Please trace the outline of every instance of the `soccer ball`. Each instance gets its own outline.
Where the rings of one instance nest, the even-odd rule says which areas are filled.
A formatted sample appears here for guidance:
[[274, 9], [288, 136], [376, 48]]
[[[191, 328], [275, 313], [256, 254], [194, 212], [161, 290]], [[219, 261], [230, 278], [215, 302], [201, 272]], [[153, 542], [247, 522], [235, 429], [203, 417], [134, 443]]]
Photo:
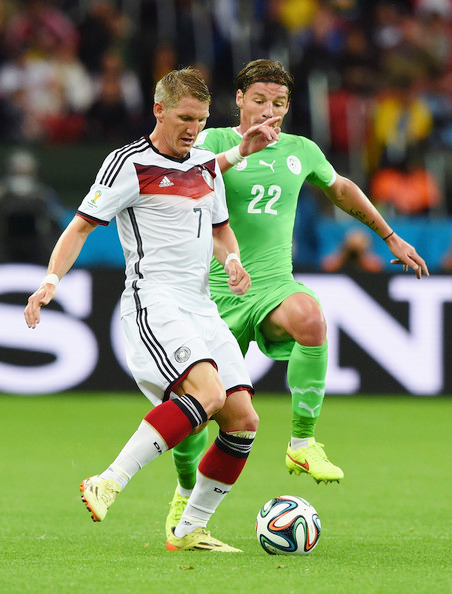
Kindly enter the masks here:
[[258, 541], [266, 553], [274, 555], [281, 554], [306, 555], [314, 549], [319, 541], [321, 530], [321, 524], [319, 516], [313, 506], [302, 497], [286, 495], [271, 499], [262, 507], [257, 516], [256, 523], [256, 533]]

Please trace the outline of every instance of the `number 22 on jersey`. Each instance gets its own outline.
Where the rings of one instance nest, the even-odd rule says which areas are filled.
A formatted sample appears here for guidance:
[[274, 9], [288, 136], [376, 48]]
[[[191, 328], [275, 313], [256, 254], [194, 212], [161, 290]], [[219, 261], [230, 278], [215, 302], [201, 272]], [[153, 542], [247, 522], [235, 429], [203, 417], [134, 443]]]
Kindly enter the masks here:
[[251, 193], [254, 197], [248, 205], [248, 213], [253, 214], [260, 214], [263, 212], [267, 214], [277, 215], [278, 211], [274, 207], [281, 195], [281, 187], [277, 185], [271, 185], [268, 189], [267, 195], [266, 190], [261, 184], [256, 184], [251, 188]]

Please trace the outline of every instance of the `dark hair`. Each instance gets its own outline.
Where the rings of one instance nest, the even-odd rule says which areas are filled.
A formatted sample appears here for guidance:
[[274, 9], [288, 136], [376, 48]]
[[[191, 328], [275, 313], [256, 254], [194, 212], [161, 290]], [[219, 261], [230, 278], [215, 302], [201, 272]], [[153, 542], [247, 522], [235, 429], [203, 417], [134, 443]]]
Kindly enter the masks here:
[[253, 84], [257, 82], [267, 82], [274, 83], [286, 86], [288, 90], [288, 98], [290, 100], [294, 87], [294, 80], [291, 74], [287, 72], [281, 63], [270, 59], [259, 59], [250, 62], [237, 74], [235, 81], [235, 86], [236, 90], [242, 90], [243, 94]]
[[154, 97], [154, 101], [163, 103], [166, 109], [170, 109], [174, 107], [178, 104], [182, 97], [191, 96], [204, 103], [211, 104], [211, 96], [208, 88], [199, 71], [190, 67], [178, 70], [174, 70], [165, 75], [156, 85]]

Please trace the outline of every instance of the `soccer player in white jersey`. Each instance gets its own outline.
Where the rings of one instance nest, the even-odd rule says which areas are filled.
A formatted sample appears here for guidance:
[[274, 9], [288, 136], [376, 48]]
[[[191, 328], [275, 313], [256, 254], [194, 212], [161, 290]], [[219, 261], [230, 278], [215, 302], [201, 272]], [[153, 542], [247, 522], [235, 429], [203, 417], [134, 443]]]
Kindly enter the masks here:
[[[233, 552], [238, 550], [212, 537], [206, 529], [209, 518], [240, 475], [249, 454], [258, 425], [258, 417], [251, 403], [253, 390], [239, 346], [210, 299], [208, 281], [212, 253], [224, 265], [230, 290], [237, 295], [244, 295], [250, 286], [250, 277], [241, 265], [237, 241], [229, 225], [222, 175], [213, 152], [192, 147], [209, 114], [210, 94], [198, 71], [187, 68], [168, 73], [156, 86], [154, 109], [156, 125], [151, 134], [113, 152], [104, 161], [94, 183], [71, 222], [61, 236], [51, 254], [47, 274], [38, 290], [29, 298], [25, 313], [27, 325], [34, 329], [40, 320], [40, 309], [55, 297], [57, 284], [73, 265], [88, 235], [99, 225], [106, 225], [115, 216], [126, 261], [126, 282], [121, 301], [121, 310], [128, 364], [140, 389], [155, 406], [147, 415], [112, 464], [101, 474], [83, 480], [80, 486], [82, 498], [94, 521], [102, 521], [112, 503], [137, 471], [213, 418], [219, 425], [219, 435], [199, 464], [198, 479], [181, 520], [168, 537], [168, 550], [203, 550]], [[254, 128], [254, 137], [267, 143], [276, 137], [276, 131], [265, 123]]]

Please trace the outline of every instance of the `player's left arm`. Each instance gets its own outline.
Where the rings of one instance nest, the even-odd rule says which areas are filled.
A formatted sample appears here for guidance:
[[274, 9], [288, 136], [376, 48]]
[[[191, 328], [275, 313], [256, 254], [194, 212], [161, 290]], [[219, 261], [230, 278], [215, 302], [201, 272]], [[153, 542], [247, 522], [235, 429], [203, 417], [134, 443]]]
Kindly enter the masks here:
[[251, 285], [251, 280], [248, 273], [241, 264], [239, 248], [236, 237], [229, 224], [229, 223], [221, 225], [212, 228], [214, 244], [214, 255], [218, 262], [223, 265], [228, 276], [228, 283], [232, 292], [238, 295], [242, 295], [246, 293]]
[[398, 236], [363, 192], [354, 182], [343, 176], [337, 175], [334, 183], [329, 187], [323, 189], [324, 193], [335, 205], [367, 226], [383, 239], [392, 253], [396, 258], [390, 261], [394, 264], [402, 264], [405, 271], [410, 267], [416, 274], [417, 278], [421, 278], [422, 273], [429, 277], [428, 269], [425, 262], [417, 253], [415, 248]]

